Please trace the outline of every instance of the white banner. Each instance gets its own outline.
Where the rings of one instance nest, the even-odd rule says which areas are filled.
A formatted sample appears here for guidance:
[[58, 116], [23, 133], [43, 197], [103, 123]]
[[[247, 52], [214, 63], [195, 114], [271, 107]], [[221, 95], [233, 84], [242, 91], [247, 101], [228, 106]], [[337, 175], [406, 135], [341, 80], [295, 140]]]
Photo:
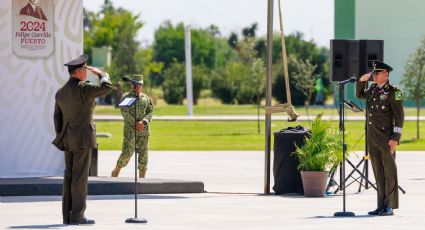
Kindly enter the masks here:
[[[51, 143], [55, 135], [53, 123], [54, 97], [55, 93], [69, 78], [69, 74], [63, 64], [82, 54], [83, 50], [83, 11], [82, 0], [67, 1], [63, 0], [0, 0], [0, 69], [0, 178], [15, 177], [62, 176], [64, 167], [63, 153], [56, 149]], [[45, 39], [45, 47], [38, 44], [29, 44], [29, 46], [22, 46], [21, 39], [16, 33], [23, 32], [30, 34], [28, 39]], [[16, 29], [33, 30], [38, 29], [40, 31], [16, 31]], [[18, 45], [22, 53], [17, 52], [15, 45]], [[54, 30], [48, 26], [49, 22], [54, 26]], [[50, 36], [42, 34], [50, 32]], [[15, 26], [18, 21], [19, 27]]]
[[33, 57], [37, 58], [44, 57], [48, 57], [53, 51], [54, 44], [53, 29], [54, 21], [53, 0], [14, 0], [12, 3], [12, 31], [13, 49], [16, 54], [21, 57]]

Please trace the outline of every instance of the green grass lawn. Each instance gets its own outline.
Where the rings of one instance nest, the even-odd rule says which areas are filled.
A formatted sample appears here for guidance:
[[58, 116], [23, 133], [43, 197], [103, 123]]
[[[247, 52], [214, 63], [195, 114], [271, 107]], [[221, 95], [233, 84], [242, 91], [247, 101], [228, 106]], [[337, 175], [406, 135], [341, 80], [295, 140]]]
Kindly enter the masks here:
[[[193, 111], [194, 115], [257, 115], [257, 105], [208, 105], [202, 104], [204, 105], [195, 105]], [[163, 115], [187, 115], [187, 107], [184, 105], [159, 105], [154, 107], [154, 115], [160, 116]], [[95, 107], [95, 115], [120, 115], [120, 111], [112, 106], [101, 106], [99, 105]], [[337, 116], [338, 112], [337, 108], [313, 107], [309, 107], [309, 115], [316, 115], [320, 113], [324, 113], [326, 115], [330, 115]], [[416, 116], [416, 108], [405, 108], [405, 116]], [[301, 115], [305, 115], [306, 111], [305, 107], [298, 107], [295, 111]], [[362, 113], [355, 113], [346, 109], [347, 115], [362, 115]], [[265, 110], [263, 105], [260, 110], [260, 112], [263, 116]], [[421, 109], [421, 114], [425, 116], [425, 109]]]
[[[151, 124], [151, 134], [149, 142], [149, 149], [154, 150], [264, 150], [264, 122], [261, 123], [261, 134], [257, 133], [257, 121], [153, 121]], [[120, 150], [122, 143], [123, 122], [97, 122], [97, 132], [107, 132], [112, 134], [112, 138], [97, 138], [100, 150]], [[364, 122], [360, 121], [346, 121], [347, 143], [352, 146], [353, 150], [364, 150]], [[405, 122], [403, 130], [402, 143], [397, 150], [425, 150], [425, 140], [412, 141], [416, 134], [416, 122]], [[285, 121], [274, 121], [272, 124], [272, 132], [280, 130], [289, 126], [294, 126], [298, 124], [294, 123], [289, 123]], [[425, 139], [425, 122], [421, 122], [421, 137]], [[308, 127], [307, 122], [301, 122], [301, 125]]]

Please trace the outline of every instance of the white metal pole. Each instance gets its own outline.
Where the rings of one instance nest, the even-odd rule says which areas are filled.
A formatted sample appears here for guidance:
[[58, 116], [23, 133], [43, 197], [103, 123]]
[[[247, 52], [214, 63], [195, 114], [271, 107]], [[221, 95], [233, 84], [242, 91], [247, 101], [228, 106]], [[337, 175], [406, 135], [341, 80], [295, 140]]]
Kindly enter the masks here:
[[191, 116], [193, 115], [193, 98], [192, 77], [192, 70], [191, 49], [191, 37], [190, 26], [187, 26], [185, 30], [185, 52], [186, 72], [186, 97], [188, 109], [188, 115]]

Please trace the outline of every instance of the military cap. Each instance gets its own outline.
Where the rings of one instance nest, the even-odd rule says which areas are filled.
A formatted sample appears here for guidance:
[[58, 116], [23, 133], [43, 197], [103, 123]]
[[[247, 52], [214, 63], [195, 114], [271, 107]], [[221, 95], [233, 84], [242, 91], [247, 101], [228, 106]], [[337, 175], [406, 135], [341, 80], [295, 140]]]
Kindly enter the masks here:
[[373, 67], [373, 71], [378, 71], [387, 70], [387, 72], [391, 72], [393, 69], [392, 67], [388, 65], [383, 62], [376, 60], [371, 60], [373, 61], [369, 61], [371, 66]]
[[88, 59], [88, 55], [86, 54], [84, 54], [75, 59], [68, 62], [63, 65], [68, 67], [68, 71], [71, 71], [80, 68], [84, 66]]
[[132, 75], [134, 76], [136, 81], [137, 81], [143, 85], [144, 84], [143, 75], [135, 74]]

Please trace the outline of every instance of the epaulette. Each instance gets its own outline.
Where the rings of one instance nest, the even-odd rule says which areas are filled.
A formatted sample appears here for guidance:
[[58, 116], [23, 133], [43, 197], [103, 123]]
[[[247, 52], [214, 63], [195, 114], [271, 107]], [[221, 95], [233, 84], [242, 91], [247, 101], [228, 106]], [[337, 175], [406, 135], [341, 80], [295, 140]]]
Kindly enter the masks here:
[[395, 90], [400, 90], [397, 85], [390, 85], [391, 88]]
[[79, 84], [79, 86], [94, 85], [89, 81], [80, 81]]

